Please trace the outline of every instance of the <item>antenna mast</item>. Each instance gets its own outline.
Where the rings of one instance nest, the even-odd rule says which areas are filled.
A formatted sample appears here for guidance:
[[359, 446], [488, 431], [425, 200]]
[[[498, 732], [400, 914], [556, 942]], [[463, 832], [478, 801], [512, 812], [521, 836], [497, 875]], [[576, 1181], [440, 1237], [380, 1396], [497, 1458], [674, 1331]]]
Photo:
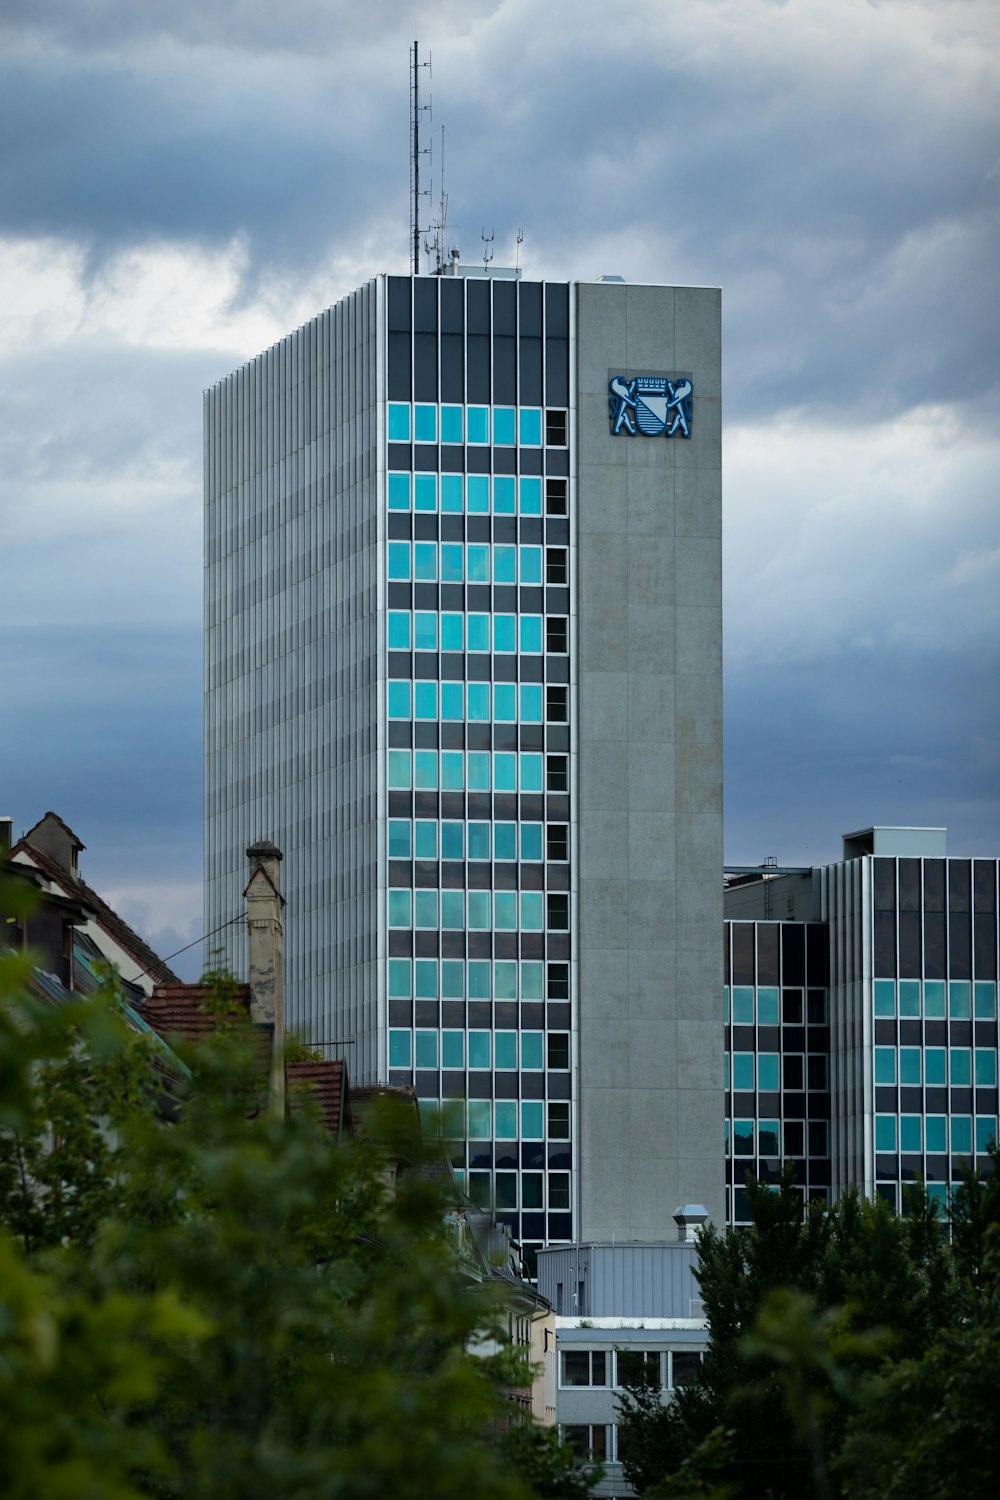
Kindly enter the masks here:
[[428, 153], [420, 148], [420, 117], [430, 106], [421, 106], [419, 99], [419, 68], [426, 67], [430, 74], [431, 61], [419, 63], [418, 43], [415, 39], [410, 52], [411, 73], [410, 96], [410, 125], [411, 147], [410, 170], [412, 275], [418, 275], [420, 267], [420, 244], [419, 207], [422, 190], [426, 196], [427, 190], [420, 189], [420, 156]]

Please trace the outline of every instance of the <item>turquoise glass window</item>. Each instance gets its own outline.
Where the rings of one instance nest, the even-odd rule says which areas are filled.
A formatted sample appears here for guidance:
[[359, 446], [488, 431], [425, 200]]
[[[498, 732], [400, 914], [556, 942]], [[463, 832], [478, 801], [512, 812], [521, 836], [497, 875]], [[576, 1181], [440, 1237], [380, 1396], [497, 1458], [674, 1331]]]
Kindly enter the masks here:
[[437, 573], [437, 544], [433, 542], [416, 542], [414, 546], [414, 579], [418, 581], [436, 581]]
[[388, 894], [388, 919], [390, 927], [407, 928], [411, 927], [411, 893], [409, 889], [401, 889], [391, 888]]
[[491, 1106], [489, 1101], [470, 1100], [468, 1104], [468, 1133], [470, 1139], [489, 1139], [492, 1133], [491, 1128]]
[[454, 791], [460, 791], [464, 789], [464, 758], [461, 751], [443, 751], [441, 755], [441, 785], [443, 790]]
[[490, 893], [485, 891], [468, 891], [467, 896], [467, 925], [470, 930], [487, 930], [491, 927], [490, 898]]
[[520, 650], [522, 654], [539, 654], [543, 651], [542, 617], [538, 615], [521, 615], [520, 620]]
[[464, 684], [460, 682], [442, 682], [441, 687], [441, 720], [453, 720], [462, 721], [464, 717]]
[[441, 644], [442, 651], [462, 651], [464, 647], [464, 617], [461, 613], [442, 613], [440, 618]]
[[779, 1087], [779, 1055], [771, 1053], [760, 1053], [757, 1058], [758, 1088], [763, 1091], [768, 1090], [776, 1091]]
[[514, 753], [502, 752], [495, 755], [494, 760], [495, 790], [499, 792], [513, 792], [517, 790], [517, 757]]
[[411, 617], [408, 611], [390, 611], [388, 615], [388, 645], [391, 650], [411, 650]]
[[494, 1103], [495, 1129], [495, 1139], [500, 1140], [515, 1140], [517, 1136], [517, 1120], [518, 1106], [516, 1101], [499, 1100]]
[[949, 1014], [952, 1019], [966, 1019], [970, 1017], [971, 1009], [970, 983], [966, 981], [950, 981], [949, 986]]
[[750, 1120], [734, 1120], [733, 1125], [733, 1156], [751, 1156], [755, 1155], [754, 1140], [754, 1122]]
[[921, 986], [919, 980], [905, 979], [899, 981], [898, 992], [898, 998], [899, 1016], [906, 1018], [915, 1018], [920, 1016], [921, 1010]]
[[522, 446], [541, 446], [542, 438], [542, 413], [540, 408], [532, 407], [521, 407], [518, 415], [519, 441]]
[[951, 1048], [949, 1055], [949, 1068], [951, 1085], [961, 1087], [971, 1085], [971, 1051], [967, 1048]]
[[921, 1085], [921, 1049], [917, 1047], [901, 1047], [899, 1055], [899, 1080], [901, 1085]]
[[494, 651], [499, 654], [515, 654], [517, 649], [516, 639], [517, 617], [513, 615], [495, 615], [493, 619]]
[[411, 857], [411, 823], [407, 820], [397, 820], [393, 819], [388, 822], [388, 854], [390, 858], [396, 858], [407, 859]]
[[515, 512], [516, 482], [514, 477], [509, 475], [496, 475], [493, 480], [493, 509], [495, 514], [506, 515], [513, 515]]
[[970, 1116], [954, 1115], [951, 1118], [951, 1151], [953, 1155], [972, 1156], [972, 1120]]
[[543, 829], [541, 823], [521, 823], [520, 828], [521, 859], [529, 861], [541, 861], [543, 857]]
[[441, 854], [443, 860], [460, 860], [464, 858], [464, 823], [447, 821], [441, 824]]
[[418, 512], [434, 512], [437, 508], [437, 475], [429, 473], [417, 473], [414, 478], [414, 509]]
[[521, 790], [525, 792], [541, 792], [543, 788], [543, 758], [541, 754], [527, 753], [521, 753], [520, 761]]
[[464, 892], [460, 890], [442, 890], [441, 895], [441, 928], [449, 930], [460, 930], [464, 928]]
[[438, 1064], [438, 1035], [436, 1031], [424, 1030], [418, 1030], [416, 1034], [415, 1049], [416, 1067], [428, 1069], [436, 1068]]
[[471, 652], [488, 652], [490, 648], [490, 616], [486, 614], [470, 614], [467, 618], [466, 630], [467, 638], [467, 649]]
[[414, 754], [414, 788], [421, 790], [437, 790], [438, 757], [436, 751], [428, 750], [417, 750]]
[[[403, 680], [389, 680], [387, 696], [389, 717], [393, 719], [409, 719], [411, 715], [411, 682]], [[396, 752], [390, 752], [390, 767], [392, 754]]]
[[449, 1069], [459, 1069], [464, 1068], [465, 1039], [463, 1031], [447, 1030], [442, 1033], [442, 1067]]
[[533, 961], [523, 961], [521, 965], [521, 999], [526, 1000], [543, 1000], [544, 965], [540, 962]]
[[490, 547], [485, 544], [469, 544], [467, 548], [467, 577], [469, 583], [488, 583], [490, 579]]
[[468, 859], [473, 860], [480, 860], [485, 861], [490, 859], [490, 823], [484, 822], [470, 822], [468, 826]]
[[[468, 995], [470, 999], [489, 999], [491, 995], [491, 967], [488, 961], [482, 960], [470, 960], [468, 964]], [[469, 892], [470, 895], [489, 895], [482, 892]]]
[[928, 1153], [939, 1153], [943, 1154], [947, 1152], [947, 1124], [946, 1117], [941, 1115], [931, 1115], [926, 1117], [925, 1124], [926, 1149]]
[[517, 835], [517, 825], [512, 822], [496, 822], [494, 826], [494, 858], [499, 861], [514, 861], [517, 857], [516, 841]]
[[780, 1156], [780, 1120], [758, 1120], [758, 1151], [761, 1156], [775, 1157]]
[[489, 476], [480, 474], [469, 474], [466, 480], [467, 510], [469, 514], [488, 514], [490, 506], [490, 499]]
[[420, 611], [414, 615], [414, 645], [416, 650], [433, 651], [437, 649], [437, 613]]
[[517, 1066], [517, 1033], [512, 1031], [498, 1031], [494, 1035], [495, 1066], [497, 1070], [515, 1070]]
[[521, 1126], [523, 1139], [538, 1140], [542, 1139], [544, 1134], [544, 1107], [542, 1101], [521, 1101]]
[[512, 931], [517, 929], [517, 892], [495, 892], [494, 900], [495, 906], [495, 925], [498, 930]]
[[489, 408], [484, 406], [469, 406], [467, 410], [467, 441], [471, 444], [488, 444], [490, 440], [489, 427]]
[[517, 581], [516, 567], [517, 563], [517, 550], [514, 546], [498, 545], [493, 548], [493, 577], [496, 584], [514, 585]]
[[438, 826], [436, 821], [430, 820], [418, 820], [415, 825], [415, 854], [417, 859], [436, 859], [438, 846]]
[[390, 789], [410, 790], [411, 786], [411, 751], [389, 750], [388, 755], [388, 784]]
[[432, 929], [438, 927], [438, 892], [434, 890], [418, 890], [414, 894], [415, 926], [420, 929]]
[[399, 958], [391, 958], [388, 965], [388, 977], [389, 997], [394, 998], [410, 998], [412, 991], [412, 960]]
[[749, 986], [734, 986], [732, 991], [733, 1007], [733, 1024], [752, 1024], [754, 1020], [754, 989]]
[[390, 1029], [389, 1034], [389, 1066], [399, 1068], [407, 1068], [411, 1066], [412, 1048], [412, 1039], [410, 1031], [404, 1030]]
[[936, 980], [927, 980], [924, 984], [924, 1013], [927, 1018], [943, 1018], [945, 1014], [945, 986], [944, 981]]
[[925, 1081], [928, 1086], [942, 1086], [946, 1084], [946, 1052], [944, 1048], [926, 1048], [924, 1054]]
[[460, 543], [441, 543], [441, 578], [442, 582], [462, 583], [464, 575], [464, 546]]
[[456, 405], [442, 405], [440, 413], [441, 435], [441, 442], [447, 444], [461, 444], [464, 439], [463, 407]]
[[440, 508], [443, 513], [461, 513], [463, 509], [463, 476], [459, 474], [442, 474], [440, 482]]
[[754, 1090], [754, 1055], [747, 1053], [734, 1053], [732, 1059], [733, 1086], [734, 1090]]
[[494, 719], [499, 722], [515, 722], [517, 717], [517, 685], [512, 683], [495, 683], [494, 688]]
[[515, 409], [511, 407], [496, 406], [493, 412], [493, 440], [494, 446], [514, 446], [516, 437], [515, 430]]
[[491, 1032], [483, 1030], [474, 1030], [469, 1032], [468, 1039], [468, 1048], [469, 1068], [477, 1070], [489, 1069], [491, 1065]]
[[419, 999], [436, 999], [438, 995], [438, 968], [437, 961], [432, 959], [416, 959], [414, 965], [414, 976], [415, 996]]
[[900, 1149], [904, 1152], [922, 1152], [922, 1117], [917, 1115], [905, 1115], [900, 1118]]
[[414, 409], [414, 439], [418, 442], [435, 442], [437, 438], [437, 409], [435, 405], [424, 403], [417, 403]]
[[777, 1025], [779, 1021], [779, 990], [775, 987], [759, 987], [757, 991], [757, 1020], [760, 1025]]
[[877, 979], [874, 982], [874, 1013], [876, 1017], [894, 1017], [896, 1012], [895, 987], [895, 980]]
[[410, 438], [410, 407], [408, 403], [389, 402], [388, 407], [388, 440], [395, 442], [408, 442]]
[[523, 931], [542, 931], [544, 924], [544, 897], [542, 892], [522, 892], [520, 896], [520, 924]]
[[409, 511], [411, 504], [411, 477], [409, 473], [390, 472], [388, 476], [388, 509], [394, 511]]
[[388, 576], [390, 580], [399, 581], [409, 581], [410, 577], [411, 557], [411, 543], [391, 540], [388, 544]]
[[466, 759], [468, 791], [489, 791], [491, 787], [491, 778], [490, 773], [491, 757], [488, 752], [468, 752]]
[[896, 1053], [894, 1048], [884, 1047], [875, 1047], [874, 1052], [874, 1074], [876, 1083], [882, 1085], [891, 1085], [896, 1083]]
[[441, 961], [441, 990], [442, 998], [457, 999], [465, 998], [465, 966], [462, 960], [447, 959]]
[[541, 547], [521, 546], [519, 550], [520, 554], [520, 582], [525, 585], [540, 585], [542, 581], [542, 551]]
[[541, 723], [543, 718], [542, 684], [522, 683], [519, 688], [520, 700], [520, 718], [522, 723]]
[[976, 1020], [987, 1020], [994, 1019], [996, 1014], [996, 985], [990, 982], [977, 981], [974, 986], [974, 1012]]
[[975, 1083], [977, 1087], [995, 1087], [997, 1082], [997, 1069], [996, 1052], [992, 1049], [976, 1049], [974, 1061], [975, 1075]]
[[997, 1137], [997, 1120], [995, 1116], [980, 1117], [976, 1118], [975, 1125], [977, 1154], [985, 1154], [991, 1144], [995, 1142]]
[[927, 1183], [925, 1186], [928, 1199], [930, 1203], [936, 1205], [940, 1218], [946, 1219], [949, 1213], [948, 1194], [947, 1184], [941, 1183]]
[[542, 479], [538, 476], [522, 476], [519, 480], [519, 509], [521, 514], [535, 516], [542, 514]]
[[517, 996], [517, 964], [513, 961], [504, 960], [494, 962], [494, 995], [497, 1000], [515, 1000]]
[[469, 682], [467, 686], [467, 714], [470, 722], [488, 722], [490, 718], [490, 683]]
[[894, 1115], [877, 1115], [875, 1121], [875, 1144], [877, 1152], [894, 1152], [897, 1148], [897, 1121]]

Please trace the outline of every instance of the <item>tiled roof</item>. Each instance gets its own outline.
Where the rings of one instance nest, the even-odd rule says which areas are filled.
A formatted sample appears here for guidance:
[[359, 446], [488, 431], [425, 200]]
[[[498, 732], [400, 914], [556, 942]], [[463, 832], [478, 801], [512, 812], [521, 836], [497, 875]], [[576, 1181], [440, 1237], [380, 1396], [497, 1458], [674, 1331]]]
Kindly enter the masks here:
[[[215, 1031], [218, 1025], [218, 1016], [208, 1003], [216, 997], [216, 988], [211, 985], [177, 983], [157, 985], [142, 1007], [143, 1016], [161, 1036], [179, 1035], [192, 1042]], [[249, 985], [239, 985], [234, 987], [233, 996], [235, 1004], [249, 1016], [250, 1002]]]
[[289, 1109], [301, 1108], [303, 1094], [307, 1090], [319, 1108], [324, 1123], [334, 1137], [339, 1137], [342, 1130], [351, 1131], [351, 1116], [346, 1068], [343, 1059], [291, 1062], [286, 1065]]

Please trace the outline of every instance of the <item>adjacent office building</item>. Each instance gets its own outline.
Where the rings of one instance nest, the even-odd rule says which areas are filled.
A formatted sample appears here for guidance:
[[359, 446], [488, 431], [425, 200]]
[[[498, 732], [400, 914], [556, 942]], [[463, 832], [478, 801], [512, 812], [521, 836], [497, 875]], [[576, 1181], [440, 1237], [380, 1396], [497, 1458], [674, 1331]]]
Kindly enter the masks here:
[[246, 845], [269, 837], [285, 852], [288, 1023], [307, 1041], [349, 1060], [352, 1080], [414, 1085], [430, 1122], [444, 1113], [457, 1169], [529, 1248], [575, 1239], [663, 1239], [677, 1205], [696, 1201], [722, 1220], [722, 922], [720, 300], [712, 289], [521, 281], [516, 274], [460, 275], [454, 261], [442, 277], [380, 276], [213, 387], [205, 396], [206, 594], [206, 923], [235, 969], [241, 957], [222, 925], [240, 910]]

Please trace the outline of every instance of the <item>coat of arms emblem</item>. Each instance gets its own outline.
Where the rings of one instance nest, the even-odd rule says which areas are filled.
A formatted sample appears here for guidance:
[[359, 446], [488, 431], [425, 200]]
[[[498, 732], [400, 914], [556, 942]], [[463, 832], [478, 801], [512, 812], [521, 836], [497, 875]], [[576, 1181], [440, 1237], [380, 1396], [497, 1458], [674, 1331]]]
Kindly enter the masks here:
[[681, 436], [687, 438], [691, 437], [693, 384], [687, 377], [670, 378], [663, 376], [638, 376], [629, 381], [620, 374], [609, 381], [611, 433], [616, 436], [623, 431], [630, 435], [658, 436], [665, 432], [667, 437]]

